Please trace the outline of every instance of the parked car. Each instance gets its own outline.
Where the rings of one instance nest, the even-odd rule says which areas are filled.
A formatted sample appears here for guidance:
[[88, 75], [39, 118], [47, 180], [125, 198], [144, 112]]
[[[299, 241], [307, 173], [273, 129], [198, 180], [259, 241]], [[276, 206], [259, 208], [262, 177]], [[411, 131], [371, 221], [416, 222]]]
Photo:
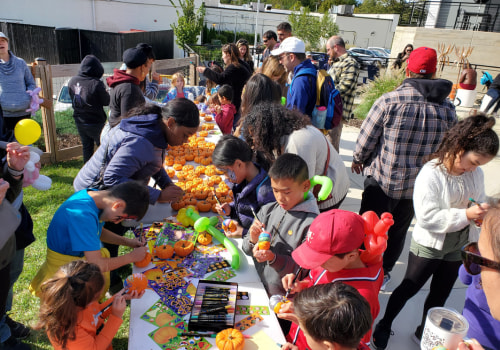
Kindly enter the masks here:
[[376, 52], [384, 56], [385, 57], [389, 57], [390, 55], [390, 51], [391, 50], [380, 47], [369, 47], [367, 48], [373, 52]]
[[327, 69], [328, 63], [328, 54], [323, 52], [310, 52], [310, 53], [312, 57], [311, 62], [320, 69]]
[[69, 79], [64, 82], [64, 83], [62, 87], [61, 87], [57, 96], [55, 94], [53, 97], [55, 101], [54, 102], [54, 112], [61, 112], [72, 108], [72, 101], [70, 96], [69, 93], [68, 85]]
[[347, 50], [352, 57], [353, 57], [358, 61], [362, 68], [373, 65], [379, 67], [384, 66], [385, 64], [385, 60], [381, 58], [374, 55], [369, 55], [354, 51], [351, 49]]
[[[388, 57], [378, 52], [369, 50], [370, 49], [360, 48], [355, 47], [350, 49], [349, 50], [349, 51], [368, 56], [376, 59], [375, 61], [381, 62], [380, 63], [380, 65], [385, 66], [387, 66], [388, 61]], [[378, 65], [376, 62], [374, 64]]]

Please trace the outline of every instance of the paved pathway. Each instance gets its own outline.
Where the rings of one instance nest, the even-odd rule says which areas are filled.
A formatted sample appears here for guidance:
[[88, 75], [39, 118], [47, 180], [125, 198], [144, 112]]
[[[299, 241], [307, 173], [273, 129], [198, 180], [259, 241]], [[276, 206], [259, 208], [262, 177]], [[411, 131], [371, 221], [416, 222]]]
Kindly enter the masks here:
[[[388, 349], [417, 350], [421, 348], [411, 340], [411, 336], [415, 330], [420, 321], [424, 302], [429, 288], [429, 281], [421, 291], [410, 300], [395, 320], [393, 324], [393, 330], [395, 334], [391, 338]], [[358, 212], [360, 204], [364, 178], [363, 176], [351, 173], [350, 168], [352, 160], [352, 154], [359, 131], [359, 129], [352, 127], [343, 127], [342, 136], [340, 146], [340, 154], [348, 170], [351, 182], [351, 187], [344, 202], [340, 208], [343, 209]], [[399, 260], [391, 273], [392, 279], [385, 292], [380, 292], [379, 298], [381, 306], [381, 311], [379, 318], [383, 315], [388, 300], [393, 290], [399, 285], [405, 273], [411, 236], [413, 228], [413, 223], [408, 233], [404, 250]], [[498, 181], [498, 174], [500, 174], [500, 157], [496, 156], [492, 161], [482, 167], [485, 174], [485, 180], [486, 194], [490, 196], [500, 193], [500, 181]], [[465, 296], [466, 287], [458, 279], [451, 294], [445, 306], [453, 308], [461, 312], [463, 307]], [[462, 108], [457, 108], [457, 114], [461, 117], [467, 116], [470, 109]], [[500, 119], [494, 128], [500, 135]]]

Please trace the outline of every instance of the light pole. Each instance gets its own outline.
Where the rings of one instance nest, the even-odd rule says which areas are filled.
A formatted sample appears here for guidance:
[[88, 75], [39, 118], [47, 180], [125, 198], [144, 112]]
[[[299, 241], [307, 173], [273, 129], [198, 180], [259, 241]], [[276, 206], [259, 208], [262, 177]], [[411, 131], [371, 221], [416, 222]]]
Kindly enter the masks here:
[[256, 49], [257, 45], [257, 37], [258, 23], [258, 19], [260, 4], [260, 0], [258, 0], [257, 5], [257, 9], [255, 19], [256, 23], [255, 24], [254, 44], [254, 50]]

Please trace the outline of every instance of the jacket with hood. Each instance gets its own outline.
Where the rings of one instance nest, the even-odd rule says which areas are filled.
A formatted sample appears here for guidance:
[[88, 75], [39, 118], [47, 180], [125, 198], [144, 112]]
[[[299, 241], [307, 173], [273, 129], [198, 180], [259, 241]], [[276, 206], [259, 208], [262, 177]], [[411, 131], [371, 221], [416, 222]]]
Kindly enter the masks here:
[[138, 78], [129, 74], [122, 70], [114, 69], [114, 75], [106, 79], [108, 85], [111, 89], [110, 98], [110, 108], [109, 123], [111, 127], [113, 127], [119, 124], [122, 116], [125, 116], [132, 108], [140, 106], [146, 102], [142, 91], [140, 87], [140, 82]]
[[310, 59], [306, 59], [294, 68], [292, 81], [288, 90], [286, 106], [287, 109], [296, 109], [302, 113], [311, 117], [316, 103], [317, 94], [316, 93], [317, 71], [316, 67], [312, 64]]
[[[261, 280], [264, 285], [269, 296], [277, 294], [284, 295], [286, 292], [282, 285], [281, 279], [287, 274], [296, 272], [299, 266], [293, 259], [291, 254], [306, 238], [309, 227], [314, 219], [320, 213], [315, 198], [312, 194], [308, 194], [307, 199], [298, 204], [289, 211], [284, 210], [277, 202], [269, 203], [263, 206], [257, 214], [258, 220], [263, 223], [265, 230], [271, 234], [271, 245], [270, 249], [276, 256], [275, 260], [271, 265], [268, 261], [260, 263], [254, 259], [254, 263]], [[243, 238], [242, 250], [248, 255], [253, 257], [253, 250], [254, 246], [250, 241], [250, 233]]]
[[222, 73], [218, 73], [210, 69], [206, 68], [203, 74], [206, 78], [211, 80], [220, 85], [226, 84], [230, 85], [233, 89], [233, 101], [232, 101], [236, 108], [238, 112], [241, 104], [241, 96], [243, 88], [247, 81], [251, 77], [250, 69], [246, 63], [239, 58], [239, 65], [238, 67], [233, 64], [228, 65]]
[[215, 115], [215, 120], [220, 129], [223, 134], [230, 134], [232, 133], [234, 117], [236, 113], [236, 107], [231, 102], [227, 104], [221, 105], [221, 111]]
[[94, 55], [87, 55], [82, 61], [79, 71], [77, 76], [73, 77], [68, 83], [68, 90], [71, 98], [74, 111], [73, 117], [77, 123], [84, 124], [104, 124], [106, 121], [106, 114], [103, 107], [109, 105], [110, 101], [110, 97], [103, 82], [100, 80], [104, 74], [104, 69], [100, 61]]
[[[90, 187], [92, 183], [98, 180], [101, 166], [106, 155], [105, 169], [103, 177], [103, 181], [106, 188], [132, 180], [148, 185], [151, 177], [155, 179], [158, 186], [163, 189], [172, 183], [162, 166], [165, 150], [168, 146], [161, 123], [161, 117], [154, 114], [135, 116], [122, 120], [118, 126], [110, 131], [90, 160], [82, 168], [77, 175], [73, 183], [75, 191]], [[154, 204], [160, 195], [161, 190], [149, 186], [150, 203]]]
[[26, 109], [30, 108], [31, 96], [25, 91], [30, 90], [34, 90], [36, 87], [34, 79], [30, 69], [24, 60], [15, 56], [12, 52], [9, 51], [10, 60], [7, 62], [0, 61], [0, 104], [3, 110], [3, 115], [5, 118], [10, 117], [16, 117], [25, 116], [29, 114]]
[[403, 81], [402, 85], [393, 91], [383, 95], [374, 103], [361, 127], [353, 155], [353, 162], [364, 164], [364, 175], [373, 177], [387, 196], [394, 199], [411, 199], [417, 174], [422, 167], [426, 157], [436, 151], [446, 131], [456, 123], [457, 119], [454, 106], [448, 98], [452, 85], [451, 81], [440, 79], [422, 79], [408, 78]]
[[266, 171], [259, 164], [253, 163], [259, 169], [259, 173], [249, 182], [245, 180], [239, 184], [235, 184], [232, 189], [234, 197], [234, 201], [230, 205], [231, 210], [230, 215], [231, 218], [237, 220], [239, 224], [243, 227], [242, 237], [245, 237], [254, 219], [253, 212], [258, 212], [262, 206], [271, 202], [275, 202], [275, 197], [271, 185], [270, 179]]

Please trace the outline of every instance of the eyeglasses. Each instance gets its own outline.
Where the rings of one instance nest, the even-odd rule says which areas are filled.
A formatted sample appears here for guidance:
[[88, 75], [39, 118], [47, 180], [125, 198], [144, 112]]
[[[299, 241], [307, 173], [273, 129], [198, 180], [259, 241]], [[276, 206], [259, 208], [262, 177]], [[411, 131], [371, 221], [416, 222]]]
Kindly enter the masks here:
[[116, 216], [114, 221], [133, 220], [137, 220], [139, 218], [136, 216], [120, 215], [121, 216]]
[[481, 256], [478, 247], [477, 242], [473, 242], [464, 246], [461, 250], [461, 254], [464, 265], [466, 271], [472, 275], [478, 275], [481, 271], [481, 266], [493, 269], [500, 271], [500, 263], [488, 259]]
[[267, 43], [268, 41], [269, 40], [265, 39], [264, 38], [263, 43]]
[[282, 58], [289, 56], [289, 53], [285, 53], [283, 54], [282, 54], [278, 56], [279, 60], [280, 61], [284, 59]]

